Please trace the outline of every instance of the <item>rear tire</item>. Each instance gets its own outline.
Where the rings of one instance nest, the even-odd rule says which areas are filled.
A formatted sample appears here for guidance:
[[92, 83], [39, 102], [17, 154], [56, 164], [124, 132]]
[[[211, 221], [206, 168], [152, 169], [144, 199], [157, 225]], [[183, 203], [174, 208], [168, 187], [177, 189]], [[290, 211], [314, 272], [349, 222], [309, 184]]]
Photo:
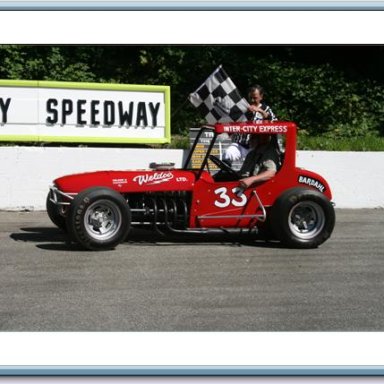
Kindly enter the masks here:
[[273, 231], [279, 240], [285, 245], [296, 248], [316, 248], [330, 237], [334, 228], [335, 222], [335, 211], [330, 201], [321, 193], [314, 190], [299, 188], [294, 188], [283, 193], [277, 200], [272, 208], [271, 215], [271, 224]]
[[131, 221], [131, 214], [130, 209], [123, 196], [111, 189], [100, 187], [94, 187], [79, 193], [71, 203], [67, 218], [67, 227], [71, 237], [85, 248], [91, 250], [101, 250], [112, 249], [125, 240], [130, 229]]

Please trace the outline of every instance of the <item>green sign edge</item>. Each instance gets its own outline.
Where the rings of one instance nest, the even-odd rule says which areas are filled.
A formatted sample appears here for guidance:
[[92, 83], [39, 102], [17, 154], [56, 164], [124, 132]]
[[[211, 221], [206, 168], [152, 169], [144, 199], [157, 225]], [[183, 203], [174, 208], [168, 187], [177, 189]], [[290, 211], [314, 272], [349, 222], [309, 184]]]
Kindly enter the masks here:
[[73, 89], [108, 90], [155, 92], [163, 92], [165, 101], [165, 120], [164, 135], [162, 138], [150, 139], [139, 138], [89, 137], [41, 136], [35, 135], [0, 135], [0, 141], [6, 142], [11, 141], [35, 142], [76, 143], [104, 143], [109, 144], [113, 143], [136, 144], [161, 144], [170, 143], [171, 139], [170, 108], [170, 86], [160, 85], [119, 84], [111, 83], [94, 83], [47, 81], [23, 80], [0, 80], [0, 86], [48, 88]]

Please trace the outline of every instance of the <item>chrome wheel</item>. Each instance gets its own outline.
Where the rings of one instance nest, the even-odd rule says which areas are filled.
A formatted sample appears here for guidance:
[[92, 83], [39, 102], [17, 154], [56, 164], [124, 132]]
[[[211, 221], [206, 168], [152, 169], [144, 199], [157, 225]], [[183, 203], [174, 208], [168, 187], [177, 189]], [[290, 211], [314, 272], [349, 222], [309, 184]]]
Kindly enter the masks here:
[[335, 223], [335, 212], [332, 204], [324, 194], [314, 190], [301, 187], [295, 187], [287, 190], [278, 198], [272, 208], [270, 220], [273, 231], [277, 238], [284, 244], [291, 247], [306, 249], [317, 247], [324, 242], [331, 236]]
[[98, 200], [91, 204], [87, 209], [84, 215], [84, 227], [88, 235], [97, 240], [104, 241], [108, 240], [114, 237], [117, 232], [119, 232], [122, 222], [122, 217], [121, 212], [118, 206], [115, 202], [108, 200]]
[[298, 203], [292, 207], [289, 213], [288, 218], [288, 222], [289, 228], [294, 235], [299, 238], [303, 240], [309, 240], [315, 238], [323, 229], [325, 225], [326, 220], [323, 208], [317, 203], [312, 201], [304, 201]]

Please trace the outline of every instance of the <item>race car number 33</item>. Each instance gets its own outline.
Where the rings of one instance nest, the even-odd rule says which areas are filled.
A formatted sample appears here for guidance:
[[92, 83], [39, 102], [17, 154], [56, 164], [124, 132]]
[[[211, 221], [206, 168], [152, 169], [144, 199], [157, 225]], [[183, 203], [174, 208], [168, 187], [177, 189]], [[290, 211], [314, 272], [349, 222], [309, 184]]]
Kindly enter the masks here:
[[247, 204], [247, 198], [244, 193], [239, 196], [235, 194], [239, 192], [239, 187], [232, 188], [231, 193], [233, 194], [232, 199], [228, 194], [228, 190], [226, 187], [222, 187], [217, 189], [213, 192], [218, 196], [214, 203], [215, 206], [219, 208], [225, 208], [231, 205], [235, 206], [236, 207], [241, 207]]

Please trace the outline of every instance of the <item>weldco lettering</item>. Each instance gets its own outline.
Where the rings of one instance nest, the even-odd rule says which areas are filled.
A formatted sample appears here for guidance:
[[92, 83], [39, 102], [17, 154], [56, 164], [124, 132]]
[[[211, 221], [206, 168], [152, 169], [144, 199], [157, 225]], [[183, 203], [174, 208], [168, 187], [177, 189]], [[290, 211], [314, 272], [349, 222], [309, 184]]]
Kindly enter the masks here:
[[133, 181], [138, 183], [140, 185], [146, 184], [149, 185], [159, 184], [170, 180], [173, 178], [173, 174], [170, 172], [162, 172], [158, 173], [150, 174], [139, 175], [133, 178]]

